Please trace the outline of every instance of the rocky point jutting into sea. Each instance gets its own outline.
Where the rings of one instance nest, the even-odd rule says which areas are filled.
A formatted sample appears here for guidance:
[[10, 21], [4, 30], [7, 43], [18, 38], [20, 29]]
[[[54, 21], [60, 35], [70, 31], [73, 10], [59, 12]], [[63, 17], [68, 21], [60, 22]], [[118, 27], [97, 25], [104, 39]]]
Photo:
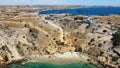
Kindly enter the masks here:
[[[92, 64], [98, 67], [95, 68], [119, 68], [120, 66], [120, 47], [119, 43], [117, 46], [114, 45], [113, 36], [117, 31], [120, 26], [120, 15], [97, 16], [78, 15], [74, 16], [69, 14], [44, 14], [28, 13], [24, 12], [24, 11], [23, 7], [13, 7], [9, 9], [7, 8], [9, 7], [0, 7], [0, 65], [1, 63], [0, 68], [7, 68], [7, 65], [14, 63], [20, 63], [23, 65], [30, 62], [53, 63], [51, 64], [68, 64], [82, 62]], [[35, 10], [39, 8], [34, 8], [31, 10]], [[94, 66], [91, 66], [91, 68], [94, 68]]]

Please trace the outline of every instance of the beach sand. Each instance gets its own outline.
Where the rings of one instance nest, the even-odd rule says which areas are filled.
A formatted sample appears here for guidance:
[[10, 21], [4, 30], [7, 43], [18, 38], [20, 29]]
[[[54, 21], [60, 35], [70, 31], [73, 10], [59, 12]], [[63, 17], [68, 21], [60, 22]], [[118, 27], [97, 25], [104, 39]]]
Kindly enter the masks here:
[[[90, 59], [87, 55], [81, 54], [78, 52], [66, 52], [62, 54], [56, 53], [58, 54], [48, 55], [31, 55], [30, 60], [29, 58], [27, 62], [38, 62], [49, 63], [62, 64], [67, 64], [79, 62], [86, 62], [84, 63], [89, 62], [94, 62], [94, 61]], [[89, 60], [89, 61], [88, 62], [88, 60]]]

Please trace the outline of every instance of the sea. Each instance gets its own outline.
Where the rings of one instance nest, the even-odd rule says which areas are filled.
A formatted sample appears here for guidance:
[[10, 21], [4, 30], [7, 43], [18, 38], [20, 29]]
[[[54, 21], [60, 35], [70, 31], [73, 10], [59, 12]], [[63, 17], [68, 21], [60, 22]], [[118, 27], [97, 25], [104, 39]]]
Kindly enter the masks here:
[[12, 64], [7, 67], [8, 68], [101, 68], [103, 67], [99, 67], [95, 65], [81, 62], [69, 64], [59, 64], [45, 63], [36, 62], [33, 62], [29, 63], [24, 64], [26, 65], [18, 64]]
[[73, 15], [97, 15], [104, 16], [113, 14], [117, 14], [120, 15], [120, 7], [88, 7], [84, 8], [75, 8], [69, 9], [71, 8], [65, 9], [58, 9], [44, 10], [39, 13], [40, 14], [65, 14], [65, 13]]

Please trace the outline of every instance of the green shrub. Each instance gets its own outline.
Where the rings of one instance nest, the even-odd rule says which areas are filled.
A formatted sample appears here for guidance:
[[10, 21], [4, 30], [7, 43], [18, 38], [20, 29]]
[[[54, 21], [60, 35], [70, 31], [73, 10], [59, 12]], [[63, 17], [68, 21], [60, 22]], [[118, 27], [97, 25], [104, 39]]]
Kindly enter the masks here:
[[75, 51], [76, 52], [82, 52], [82, 48], [77, 46], [78, 47], [74, 47], [76, 48]]
[[9, 61], [8, 56], [6, 55], [2, 58], [6, 61]]
[[113, 45], [118, 46], [116, 45], [120, 45], [120, 29], [117, 30], [119, 31], [114, 34], [113, 35], [113, 40], [112, 38], [113, 42]]
[[95, 42], [95, 38], [93, 38], [89, 41], [91, 42]]
[[57, 45], [64, 45], [64, 42], [59, 41], [61, 40], [56, 40], [58, 41], [55, 41]]
[[113, 56], [112, 59], [112, 61], [116, 61], [120, 58], [118, 57], [117, 57]]

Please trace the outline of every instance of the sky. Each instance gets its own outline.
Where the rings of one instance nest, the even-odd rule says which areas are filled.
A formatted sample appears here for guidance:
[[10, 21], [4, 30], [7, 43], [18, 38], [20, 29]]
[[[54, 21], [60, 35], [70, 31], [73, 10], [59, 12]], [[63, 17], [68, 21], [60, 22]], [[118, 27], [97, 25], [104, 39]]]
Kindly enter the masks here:
[[0, 0], [0, 5], [93, 5], [106, 6], [120, 6], [120, 0]]

